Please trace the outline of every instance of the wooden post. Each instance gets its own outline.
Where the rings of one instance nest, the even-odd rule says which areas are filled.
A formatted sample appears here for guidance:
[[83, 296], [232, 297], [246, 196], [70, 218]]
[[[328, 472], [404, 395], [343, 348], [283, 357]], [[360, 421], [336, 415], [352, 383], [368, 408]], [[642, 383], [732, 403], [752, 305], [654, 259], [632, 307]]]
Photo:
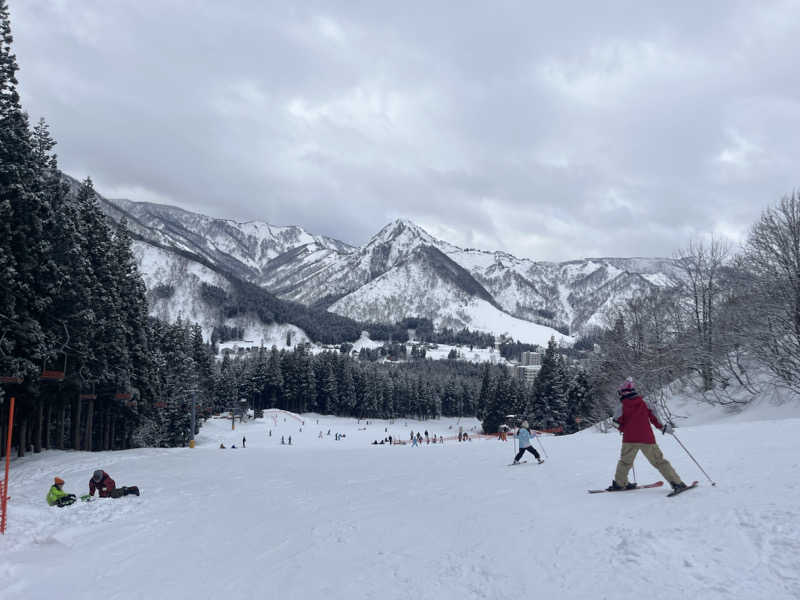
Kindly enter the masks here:
[[10, 397], [9, 419], [7, 441], [6, 445], [5, 468], [5, 474], [2, 489], [2, 498], [0, 498], [0, 535], [5, 533], [7, 518], [7, 510], [8, 488], [10, 460], [11, 444], [13, 429], [13, 422], [15, 402], [15, 397]]

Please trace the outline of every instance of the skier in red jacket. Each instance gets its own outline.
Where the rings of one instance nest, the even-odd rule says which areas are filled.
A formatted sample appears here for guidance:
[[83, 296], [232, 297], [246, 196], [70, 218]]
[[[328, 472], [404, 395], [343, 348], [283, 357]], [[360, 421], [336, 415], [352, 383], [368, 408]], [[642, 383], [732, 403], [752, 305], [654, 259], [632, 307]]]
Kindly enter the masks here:
[[672, 423], [662, 424], [651, 406], [636, 392], [632, 378], [628, 378], [618, 391], [620, 401], [613, 418], [623, 436], [621, 454], [612, 483], [607, 491], [617, 491], [636, 488], [636, 483], [628, 483], [628, 473], [632, 467], [636, 456], [640, 450], [647, 459], [662, 475], [677, 492], [687, 487], [681, 479], [670, 464], [664, 457], [656, 442], [650, 425], [651, 423], [665, 433], [671, 433], [673, 429]]

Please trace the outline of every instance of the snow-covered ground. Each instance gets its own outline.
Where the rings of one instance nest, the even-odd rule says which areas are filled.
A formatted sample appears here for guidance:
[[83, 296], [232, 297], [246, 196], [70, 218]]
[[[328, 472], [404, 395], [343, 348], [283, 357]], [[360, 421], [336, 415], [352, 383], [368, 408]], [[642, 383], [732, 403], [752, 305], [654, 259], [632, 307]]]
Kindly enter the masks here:
[[[14, 600], [106, 598], [123, 599], [312, 599], [505, 598], [796, 599], [800, 593], [800, 412], [763, 405], [732, 418], [719, 410], [703, 412], [703, 425], [685, 426], [676, 433], [719, 485], [712, 488], [674, 439], [657, 435], [663, 451], [686, 481], [700, 480], [700, 488], [668, 500], [665, 487], [622, 494], [588, 495], [586, 489], [607, 486], [612, 477], [620, 445], [619, 435], [588, 431], [572, 436], [544, 438], [548, 461], [509, 468], [514, 443], [480, 439], [418, 447], [369, 444], [387, 435], [407, 439], [412, 428], [454, 436], [456, 420], [372, 422], [304, 415], [305, 426], [288, 417], [268, 418], [230, 428], [230, 421], [214, 418], [204, 425], [196, 449], [147, 449], [104, 453], [50, 452], [13, 461], [8, 533], [0, 542], [0, 599]], [[104, 467], [120, 485], [139, 485], [142, 496], [99, 500], [61, 509], [48, 507], [43, 499], [55, 474], [65, 479], [67, 492], [85, 493], [92, 470]], [[640, 457], [635, 469], [640, 483], [658, 480], [658, 474]], [[279, 444], [291, 434], [293, 446]]]

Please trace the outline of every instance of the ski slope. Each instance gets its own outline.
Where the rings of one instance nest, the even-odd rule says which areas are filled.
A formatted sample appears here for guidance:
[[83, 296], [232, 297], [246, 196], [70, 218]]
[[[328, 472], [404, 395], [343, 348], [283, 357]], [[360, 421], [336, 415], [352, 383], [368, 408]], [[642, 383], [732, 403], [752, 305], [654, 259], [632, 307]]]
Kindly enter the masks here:
[[[765, 421], [769, 414], [754, 414], [753, 420], [702, 417], [705, 425], [683, 427], [676, 433], [719, 484], [712, 488], [673, 438], [657, 435], [663, 451], [687, 483], [698, 478], [700, 487], [675, 498], [666, 499], [667, 487], [626, 493], [589, 495], [586, 489], [609, 485], [618, 455], [620, 436], [589, 431], [571, 436], [542, 438], [549, 456], [545, 463], [510, 467], [514, 443], [479, 439], [418, 447], [369, 445], [390, 433], [406, 440], [412, 428], [453, 436], [455, 420], [370, 422], [306, 415], [302, 433], [293, 418], [238, 424], [232, 433], [229, 420], [213, 419], [204, 426], [196, 449], [145, 449], [108, 453], [50, 452], [13, 461], [8, 533], [0, 542], [0, 599], [9, 600], [108, 598], [119, 599], [439, 599], [505, 598], [792, 599], [800, 597], [800, 419], [795, 416]], [[102, 467], [121, 485], [139, 485], [143, 495], [115, 500], [105, 499], [61, 509], [48, 507], [43, 499], [55, 474], [66, 480], [65, 490], [86, 494], [90, 473]], [[658, 480], [658, 474], [639, 456], [635, 469], [640, 483]], [[219, 443], [240, 445], [244, 433], [248, 448], [218, 449]], [[293, 446], [280, 446], [280, 435], [293, 437]], [[334, 433], [346, 433], [346, 439], [334, 441]]]

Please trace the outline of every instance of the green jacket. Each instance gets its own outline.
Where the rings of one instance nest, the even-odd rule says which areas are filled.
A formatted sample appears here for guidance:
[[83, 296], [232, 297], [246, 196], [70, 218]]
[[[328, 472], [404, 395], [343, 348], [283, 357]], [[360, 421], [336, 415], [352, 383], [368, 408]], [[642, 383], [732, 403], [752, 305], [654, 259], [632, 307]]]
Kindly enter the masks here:
[[67, 493], [59, 489], [55, 484], [51, 486], [46, 498], [47, 502], [50, 506], [54, 506], [59, 499], [68, 495]]

